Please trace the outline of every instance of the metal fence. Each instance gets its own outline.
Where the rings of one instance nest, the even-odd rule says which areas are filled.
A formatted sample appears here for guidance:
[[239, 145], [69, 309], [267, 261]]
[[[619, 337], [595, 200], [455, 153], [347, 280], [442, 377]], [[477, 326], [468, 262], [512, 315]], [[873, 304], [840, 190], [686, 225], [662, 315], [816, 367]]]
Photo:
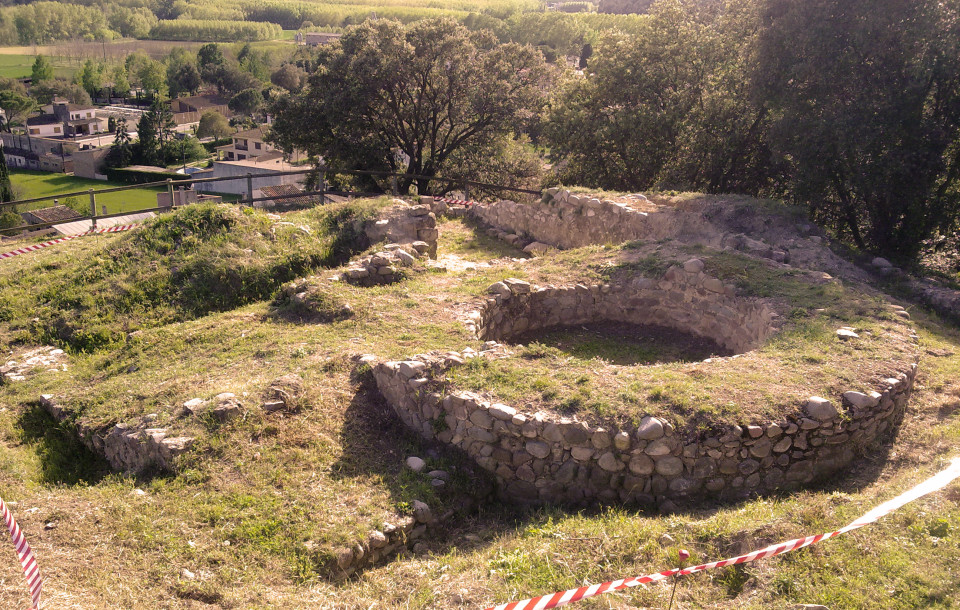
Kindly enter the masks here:
[[[248, 173], [244, 176], [233, 176], [210, 178], [193, 178], [185, 174], [183, 179], [174, 179], [117, 187], [77, 191], [0, 203], [0, 214], [5, 210], [43, 201], [53, 201], [63, 198], [89, 196], [90, 215], [80, 220], [90, 220], [92, 229], [96, 229], [98, 220], [148, 212], [165, 212], [177, 207], [177, 190], [188, 186], [242, 180], [246, 181], [245, 195], [240, 202], [251, 206], [260, 202], [309, 197], [316, 197], [319, 205], [325, 204], [327, 196], [361, 197], [378, 196], [384, 194], [399, 195], [398, 183], [403, 179], [434, 181], [446, 183], [448, 191], [460, 187], [466, 200], [471, 198], [471, 189], [493, 192], [505, 192], [539, 196], [541, 191], [460, 179], [369, 170], [336, 170], [336, 174], [373, 177], [390, 180], [390, 192], [379, 192], [342, 191], [328, 188], [327, 175], [334, 172], [322, 166], [317, 168], [259, 174]], [[171, 205], [145, 208], [110, 214], [105, 213], [97, 214], [97, 195], [153, 187], [166, 187]], [[316, 176], [317, 189], [309, 191], [286, 195], [255, 197], [254, 180], [260, 178], [274, 178], [295, 175]], [[71, 221], [62, 220], [52, 222], [33, 224], [9, 229], [5, 231], [38, 230]]]

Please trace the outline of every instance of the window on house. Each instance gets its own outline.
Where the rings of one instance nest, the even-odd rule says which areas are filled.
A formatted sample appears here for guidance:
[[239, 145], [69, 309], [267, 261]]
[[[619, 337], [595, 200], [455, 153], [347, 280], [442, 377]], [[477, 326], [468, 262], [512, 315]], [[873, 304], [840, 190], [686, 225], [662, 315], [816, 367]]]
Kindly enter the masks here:
[[255, 148], [256, 150], [260, 150], [261, 148], [261, 143], [259, 142], [255, 142]]
[[54, 126], [54, 133], [61, 133], [61, 127], [59, 126]]
[[30, 127], [29, 132], [31, 135], [35, 135], [39, 134], [39, 128], [31, 128]]
[[247, 157], [246, 156], [242, 154], [238, 154], [237, 156], [238, 160], [243, 160]]
[[88, 118], [92, 118], [92, 112], [87, 112], [86, 117]]

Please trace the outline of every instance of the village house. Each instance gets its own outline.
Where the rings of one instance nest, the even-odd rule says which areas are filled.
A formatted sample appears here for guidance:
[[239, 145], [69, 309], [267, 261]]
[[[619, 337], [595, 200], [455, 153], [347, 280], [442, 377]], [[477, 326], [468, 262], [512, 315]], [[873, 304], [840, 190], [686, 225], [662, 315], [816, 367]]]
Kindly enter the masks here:
[[3, 151], [8, 167], [22, 169], [60, 173], [71, 173], [75, 171], [74, 163], [82, 158], [83, 171], [76, 174], [84, 177], [93, 178], [96, 161], [90, 162], [88, 156], [100, 161], [112, 145], [113, 135], [109, 133], [72, 137], [46, 137], [4, 132], [0, 134], [0, 141], [3, 145]]
[[196, 96], [181, 97], [170, 100], [171, 109], [174, 114], [174, 121], [179, 125], [198, 123], [203, 113], [212, 110], [217, 112], [227, 118], [233, 117], [234, 113], [228, 108], [228, 99], [215, 95], [194, 95]]
[[65, 101], [56, 100], [51, 104], [43, 108], [44, 112], [26, 120], [27, 135], [38, 137], [67, 137], [72, 138], [99, 134], [107, 132], [108, 123], [107, 119], [97, 115], [97, 109], [92, 106], [72, 104]]
[[237, 179], [208, 183], [201, 183], [194, 185], [198, 191], [239, 195], [246, 198], [249, 194], [248, 187], [248, 173], [250, 177], [250, 183], [255, 193], [264, 187], [298, 183], [303, 180], [304, 175], [277, 175], [283, 172], [295, 171], [301, 169], [288, 163], [279, 153], [271, 153], [257, 157], [232, 161], [226, 160], [214, 161], [211, 168], [200, 170], [188, 171], [193, 178], [222, 178], [233, 177]]
[[298, 32], [295, 38], [296, 43], [299, 45], [305, 45], [311, 47], [315, 47], [330, 44], [340, 38], [343, 35], [339, 33], [315, 32], [309, 32], [305, 34]]
[[[265, 141], [268, 125], [261, 125], [260, 127], [234, 133], [230, 144], [222, 146], [216, 148], [220, 159], [230, 161], [257, 158], [267, 155], [273, 156], [282, 155], [282, 151]], [[296, 152], [287, 159], [293, 162], [300, 162], [302, 155]]]
[[0, 141], [3, 145], [3, 151], [8, 167], [12, 168], [54, 172], [73, 172], [73, 153], [79, 149], [79, 143], [65, 138], [33, 137], [27, 135], [14, 133], [0, 133]]
[[67, 222], [81, 218], [82, 216], [69, 207], [62, 205], [55, 205], [50, 207], [24, 212], [21, 215], [25, 222], [31, 225]]

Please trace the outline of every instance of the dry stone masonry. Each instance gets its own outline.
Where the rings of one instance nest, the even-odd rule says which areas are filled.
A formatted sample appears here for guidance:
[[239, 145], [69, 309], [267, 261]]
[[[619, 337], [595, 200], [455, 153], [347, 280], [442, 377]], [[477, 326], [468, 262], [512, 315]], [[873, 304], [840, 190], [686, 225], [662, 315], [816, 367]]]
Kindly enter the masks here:
[[896, 426], [902, 416], [918, 369], [915, 363], [904, 363], [896, 375], [881, 381], [870, 391], [849, 390], [834, 398], [811, 397], [794, 412], [777, 421], [732, 425], [720, 432], [704, 435], [688, 430], [676, 430], [669, 422], [649, 414], [636, 426], [614, 429], [542, 412], [525, 413], [509, 405], [490, 402], [471, 392], [439, 393], [431, 390], [431, 380], [448, 368], [484, 353], [466, 351], [422, 356], [415, 360], [383, 362], [374, 367], [374, 376], [382, 394], [407, 426], [423, 436], [464, 450], [478, 465], [495, 475], [503, 498], [524, 503], [560, 503], [580, 505], [602, 502], [634, 502], [667, 510], [708, 497], [729, 499], [793, 488], [840, 470], [867, 446]]
[[[378, 388], [405, 424], [422, 436], [460, 449], [496, 478], [500, 495], [516, 502], [585, 505], [600, 502], [632, 502], [669, 509], [708, 497], [731, 499], [797, 487], [838, 471], [900, 422], [917, 373], [915, 335], [873, 338], [909, 343], [887, 378], [827, 396], [811, 396], [775, 421], [744, 422], [711, 432], [674, 428], [670, 422], [650, 412], [635, 425], [614, 428], [548, 412], [528, 412], [463, 391], [445, 391], [435, 380], [471, 358], [509, 358], [509, 349], [497, 343], [532, 330], [602, 321], [664, 326], [707, 337], [734, 354], [758, 348], [777, 331], [779, 319], [772, 305], [762, 300], [739, 297], [733, 287], [705, 273], [701, 259], [670, 267], [660, 279], [639, 277], [613, 284], [538, 287], [510, 277], [489, 287], [489, 297], [463, 321], [485, 343], [485, 350], [420, 355], [405, 361], [378, 362], [372, 369]], [[636, 240], [677, 240], [722, 249], [733, 249], [782, 264], [791, 261], [791, 250], [713, 224], [705, 215], [653, 204], [638, 195], [627, 201], [603, 200], [550, 188], [539, 203], [521, 204], [507, 200], [466, 210], [498, 236], [520, 246], [533, 244], [538, 252]], [[820, 237], [789, 241], [798, 248], [798, 260], [819, 260]], [[862, 340], [854, 328], [844, 327], [837, 331], [837, 342]], [[896, 306], [891, 313], [905, 320], [910, 316]]]
[[386, 244], [380, 252], [353, 260], [341, 276], [345, 280], [350, 283], [361, 286], [371, 286], [395, 283], [405, 278], [404, 268], [414, 267], [422, 257], [428, 256], [431, 246], [426, 242], [417, 240], [411, 243], [406, 248], [398, 244]]
[[703, 272], [704, 264], [698, 259], [693, 259], [681, 266], [671, 266], [660, 281], [638, 276], [627, 284], [533, 288], [526, 282], [510, 279], [492, 285], [488, 291], [494, 295], [466, 323], [481, 339], [503, 341], [521, 333], [551, 327], [610, 321], [669, 327], [710, 339], [731, 352], [741, 353], [758, 346], [774, 332], [777, 313], [763, 301], [738, 298], [733, 287]]
[[[81, 424], [78, 425], [79, 438], [88, 449], [104, 457], [114, 470], [132, 473], [141, 473], [152, 469], [173, 470], [175, 458], [191, 448], [195, 441], [193, 437], [171, 436], [168, 429], [155, 426], [156, 414], [147, 414], [135, 425], [119, 423], [105, 431], [100, 431]], [[59, 421], [65, 421], [70, 415], [52, 395], [42, 395], [41, 404], [50, 415]]]
[[548, 189], [540, 201], [533, 203], [520, 203], [504, 200], [488, 205], [469, 207], [469, 213], [499, 233], [509, 236], [524, 247], [542, 251], [550, 247], [569, 249], [595, 244], [609, 244], [640, 240], [652, 241], [675, 239], [721, 249], [726, 248], [742, 251], [752, 255], [783, 262], [789, 261], [789, 252], [743, 234], [729, 231], [715, 225], [703, 215], [672, 207], [652, 205], [643, 195], [635, 195], [622, 202], [585, 195], [576, 195], [562, 189]]
[[448, 511], [441, 515], [435, 515], [427, 503], [415, 500], [411, 504], [411, 513], [406, 515], [397, 515], [381, 527], [370, 530], [364, 538], [351, 546], [343, 546], [334, 551], [334, 559], [337, 574], [342, 577], [346, 577], [389, 556], [413, 550], [417, 552], [422, 541], [426, 539], [430, 530], [450, 521], [454, 516], [471, 510], [475, 500], [468, 497], [462, 497], [455, 503], [457, 507]]
[[394, 204], [383, 212], [380, 219], [366, 225], [363, 230], [371, 243], [413, 244], [415, 242], [425, 242], [427, 246], [424, 253], [432, 258], [436, 258], [439, 233], [436, 227], [436, 216], [428, 205], [411, 205], [400, 199], [395, 199]]

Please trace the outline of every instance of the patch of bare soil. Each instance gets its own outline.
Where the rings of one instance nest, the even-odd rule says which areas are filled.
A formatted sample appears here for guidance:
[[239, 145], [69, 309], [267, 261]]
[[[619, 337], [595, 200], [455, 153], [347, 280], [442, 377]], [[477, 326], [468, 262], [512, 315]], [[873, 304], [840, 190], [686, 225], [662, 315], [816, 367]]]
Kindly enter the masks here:
[[654, 325], [640, 325], [620, 322], [605, 321], [582, 325], [557, 327], [525, 333], [511, 342], [520, 344], [537, 343], [550, 347], [554, 347], [578, 358], [587, 359], [598, 358], [614, 365], [644, 365], [671, 362], [690, 362], [701, 361], [713, 356], [728, 356], [733, 354], [709, 339], [671, 328]]

